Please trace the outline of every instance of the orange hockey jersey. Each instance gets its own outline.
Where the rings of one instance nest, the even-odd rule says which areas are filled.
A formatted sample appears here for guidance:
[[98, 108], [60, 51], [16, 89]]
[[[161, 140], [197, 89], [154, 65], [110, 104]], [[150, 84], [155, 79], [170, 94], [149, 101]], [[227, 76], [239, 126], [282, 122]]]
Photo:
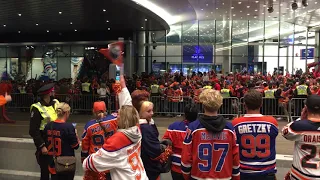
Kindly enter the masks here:
[[[116, 132], [117, 128], [117, 115], [115, 114], [111, 114], [113, 115], [109, 115], [102, 119], [100, 121], [101, 126], [100, 126], [98, 121], [96, 120], [91, 120], [86, 124], [84, 128], [84, 132], [82, 136], [82, 146], [81, 157], [82, 159], [86, 158], [89, 154], [92, 154], [98, 151], [103, 145], [106, 140]], [[106, 129], [106, 134], [104, 131], [101, 127], [102, 126]]]

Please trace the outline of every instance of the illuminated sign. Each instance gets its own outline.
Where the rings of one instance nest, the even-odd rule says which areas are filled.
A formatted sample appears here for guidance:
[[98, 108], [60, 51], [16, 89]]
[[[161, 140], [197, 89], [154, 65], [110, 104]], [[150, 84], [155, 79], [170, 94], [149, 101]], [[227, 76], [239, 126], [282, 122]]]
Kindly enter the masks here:
[[204, 63], [213, 63], [213, 46], [206, 46], [188, 45], [184, 45], [183, 48], [183, 62], [186, 63], [197, 63], [195, 62]]

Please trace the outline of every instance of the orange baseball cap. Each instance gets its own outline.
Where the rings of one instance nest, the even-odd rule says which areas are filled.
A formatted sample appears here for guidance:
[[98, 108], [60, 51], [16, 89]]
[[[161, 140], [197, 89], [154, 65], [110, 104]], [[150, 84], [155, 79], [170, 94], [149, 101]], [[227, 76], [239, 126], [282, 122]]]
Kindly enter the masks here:
[[105, 102], [101, 101], [96, 101], [98, 102], [94, 102], [93, 107], [93, 111], [96, 112], [102, 111], [105, 112], [106, 110], [106, 106]]

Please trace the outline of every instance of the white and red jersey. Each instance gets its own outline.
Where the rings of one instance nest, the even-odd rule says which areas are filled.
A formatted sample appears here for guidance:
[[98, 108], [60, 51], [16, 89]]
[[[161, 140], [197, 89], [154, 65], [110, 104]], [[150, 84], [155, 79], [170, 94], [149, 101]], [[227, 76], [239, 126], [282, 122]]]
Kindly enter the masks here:
[[320, 126], [319, 122], [315, 122], [308, 120], [299, 120], [288, 124], [282, 130], [282, 135], [288, 140], [295, 141], [295, 145], [293, 156], [293, 162], [291, 170], [291, 179], [306, 180], [311, 180], [320, 179]]
[[[90, 170], [96, 172], [104, 172], [110, 169], [111, 178], [117, 180], [148, 180], [142, 161], [140, 157], [141, 145], [141, 133], [138, 126], [133, 127], [135, 132], [130, 134], [130, 139], [126, 136], [124, 132], [119, 131], [109, 138], [100, 150], [95, 153], [88, 156], [83, 162], [83, 170]], [[140, 136], [136, 140], [132, 141], [132, 136]]]

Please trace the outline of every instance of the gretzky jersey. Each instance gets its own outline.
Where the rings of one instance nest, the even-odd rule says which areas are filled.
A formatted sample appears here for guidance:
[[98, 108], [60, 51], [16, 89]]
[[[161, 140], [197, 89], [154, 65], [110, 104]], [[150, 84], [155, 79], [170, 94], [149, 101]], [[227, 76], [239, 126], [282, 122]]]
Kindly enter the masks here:
[[315, 122], [308, 120], [301, 120], [290, 123], [282, 129], [282, 135], [288, 140], [295, 141], [295, 145], [293, 156], [293, 162], [291, 170], [291, 179], [306, 180], [320, 180], [320, 166], [319, 168], [320, 160], [320, 122]]
[[137, 142], [132, 142], [124, 133], [120, 132], [116, 132], [113, 136], [109, 138], [100, 150], [95, 153], [88, 156], [83, 162], [83, 166], [84, 170], [90, 170], [96, 172], [103, 172], [109, 170], [111, 175], [111, 179], [118, 180], [148, 180], [140, 155], [141, 149], [141, 135]]
[[183, 174], [185, 178], [189, 178], [191, 174], [191, 179], [211, 179], [222, 180], [227, 179], [238, 180], [240, 179], [239, 166], [239, 155], [238, 146], [236, 142], [236, 135], [233, 127], [231, 123], [227, 122], [225, 127], [220, 133], [214, 134], [208, 132], [200, 122], [201, 121], [197, 120], [191, 123], [190, 123], [187, 130], [187, 134], [183, 143], [181, 159], [181, 169]]
[[[102, 119], [101, 119], [99, 124], [97, 120], [91, 120], [86, 124], [84, 128], [84, 132], [82, 136], [82, 145], [81, 158], [85, 158], [90, 154], [97, 152], [103, 145], [106, 139], [107, 139], [115, 133], [117, 129], [117, 116], [116, 114], [112, 114], [107, 116]], [[100, 125], [101, 124], [105, 129], [107, 133], [105, 133], [103, 129], [102, 129]]]
[[278, 124], [275, 118], [268, 116], [264, 116], [260, 114], [247, 114], [243, 117], [237, 118], [232, 121], [235, 131], [237, 135], [237, 140], [239, 144], [240, 158], [240, 170], [241, 176], [259, 176], [267, 174], [272, 174], [276, 173], [276, 138], [278, 134]]
[[187, 121], [179, 121], [171, 124], [170, 124], [163, 137], [163, 139], [169, 139], [172, 143], [172, 147], [173, 153], [171, 157], [172, 163], [171, 170], [178, 173], [181, 173], [181, 155], [183, 142], [186, 135], [186, 130], [188, 126]]

